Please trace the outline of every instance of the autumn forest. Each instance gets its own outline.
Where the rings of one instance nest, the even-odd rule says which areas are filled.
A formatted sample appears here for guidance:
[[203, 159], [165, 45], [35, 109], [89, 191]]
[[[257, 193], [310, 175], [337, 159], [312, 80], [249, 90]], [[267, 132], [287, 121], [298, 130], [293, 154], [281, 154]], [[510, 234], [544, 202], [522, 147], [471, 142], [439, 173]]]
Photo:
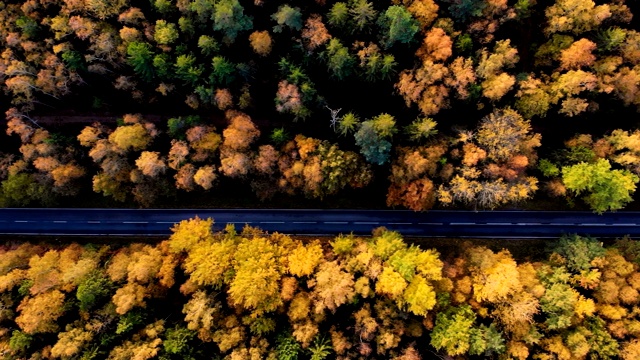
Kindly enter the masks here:
[[247, 226], [240, 231], [231, 225], [214, 234], [211, 219], [192, 219], [175, 224], [171, 238], [158, 244], [136, 243], [125, 245], [78, 245], [55, 246], [26, 243], [1, 246], [0, 255], [0, 353], [4, 359], [111, 359], [115, 360], [174, 359], [288, 360], [299, 359], [379, 359], [412, 360], [439, 358], [460, 359], [614, 359], [637, 360], [640, 356], [640, 248], [635, 240], [621, 239], [605, 247], [596, 239], [571, 235], [549, 243], [548, 249], [534, 258], [516, 260], [508, 250], [495, 251], [468, 242], [446, 255], [407, 244], [400, 234], [380, 228], [370, 237], [341, 236], [325, 241], [302, 241], [283, 234], [269, 234]]
[[598, 212], [621, 209], [632, 203], [640, 170], [640, 137], [636, 111], [640, 103], [640, 36], [633, 13], [640, 11], [636, 2], [577, 0], [398, 0], [388, 3], [362, 0], [291, 2], [220, 0], [32, 0], [0, 2], [0, 82], [7, 127], [0, 139], [0, 206], [77, 206], [80, 198], [110, 206], [188, 206], [184, 199], [206, 199], [202, 206], [238, 206], [220, 199], [221, 194], [240, 194], [255, 206], [282, 199], [318, 206], [341, 206], [330, 199], [355, 197], [347, 206], [357, 207], [359, 199], [372, 199], [361, 207], [492, 209], [517, 206], [588, 209]]

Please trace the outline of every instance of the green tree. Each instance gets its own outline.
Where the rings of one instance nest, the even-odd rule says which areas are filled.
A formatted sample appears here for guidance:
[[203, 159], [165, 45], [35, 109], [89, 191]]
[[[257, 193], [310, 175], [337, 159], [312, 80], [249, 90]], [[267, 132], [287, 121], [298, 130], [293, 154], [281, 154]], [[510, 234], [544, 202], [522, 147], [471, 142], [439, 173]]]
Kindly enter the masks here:
[[38, 183], [32, 174], [26, 173], [19, 173], [14, 175], [10, 175], [6, 180], [2, 181], [2, 194], [8, 206], [16, 206], [21, 207], [36, 203], [46, 203], [52, 200], [52, 194], [48, 191], [46, 187]]
[[372, 21], [376, 18], [377, 12], [374, 8], [372, 3], [365, 0], [357, 0], [353, 1], [349, 10], [349, 13], [352, 25], [352, 31], [361, 31], [366, 30], [370, 26]]
[[213, 29], [224, 33], [224, 38], [225, 42], [232, 43], [234, 42], [239, 32], [250, 30], [253, 28], [253, 18], [244, 14], [244, 9], [238, 0], [220, 0], [215, 3], [213, 11], [212, 19], [214, 23]]
[[494, 323], [493, 323], [488, 326], [482, 324], [478, 327], [471, 330], [471, 335], [469, 353], [471, 355], [480, 355], [485, 357], [489, 357], [493, 354], [502, 354], [506, 349], [505, 340], [500, 331], [497, 330]]
[[278, 360], [294, 360], [298, 359], [298, 355], [302, 352], [302, 347], [290, 333], [280, 333], [276, 339], [276, 354]]
[[301, 9], [297, 7], [294, 8], [290, 6], [285, 4], [280, 6], [277, 11], [270, 17], [278, 24], [272, 28], [274, 33], [279, 33], [283, 31], [285, 27], [297, 31], [301, 30], [303, 25]]
[[86, 311], [90, 310], [101, 301], [110, 295], [112, 287], [111, 281], [99, 271], [94, 271], [78, 285], [76, 292], [76, 297], [79, 302], [79, 309], [82, 311]]
[[418, 22], [404, 6], [394, 5], [388, 8], [385, 12], [381, 14], [378, 20], [378, 23], [381, 28], [382, 37], [381, 42], [386, 49], [392, 46], [397, 42], [408, 44], [413, 40], [420, 27]]
[[338, 131], [340, 135], [345, 136], [356, 131], [358, 124], [359, 126], [360, 120], [357, 115], [352, 112], [349, 112], [340, 118], [338, 122]]
[[201, 35], [198, 39], [198, 46], [200, 50], [203, 55], [212, 55], [218, 51], [219, 49], [219, 45], [216, 40], [212, 37], [207, 35]]
[[341, 28], [345, 26], [348, 22], [349, 18], [349, 9], [346, 3], [342, 2], [336, 2], [329, 11], [327, 15], [328, 20], [328, 24], [332, 25], [332, 26]]
[[270, 135], [270, 139], [274, 144], [279, 145], [286, 143], [288, 141], [290, 137], [289, 135], [284, 128], [275, 128], [277, 129], [273, 129]]
[[82, 70], [86, 70], [86, 66], [84, 58], [81, 53], [77, 51], [70, 50], [62, 53], [61, 57], [62, 57], [63, 61], [68, 68], [75, 71]]
[[38, 37], [40, 30], [38, 23], [33, 19], [27, 16], [21, 16], [15, 20], [15, 24], [27, 38], [31, 39], [35, 39]]
[[179, 36], [178, 31], [174, 23], [167, 23], [166, 20], [157, 20], [155, 25], [155, 29], [154, 38], [158, 44], [165, 45], [169, 45], [173, 43], [177, 40]]
[[375, 117], [371, 120], [374, 128], [376, 132], [380, 137], [385, 138], [389, 138], [393, 136], [397, 131], [395, 118], [389, 114], [384, 113]]
[[154, 74], [153, 61], [153, 53], [151, 45], [147, 43], [134, 41], [130, 43], [127, 47], [128, 62], [133, 68], [136, 73], [145, 81], [150, 82], [153, 78]]
[[224, 86], [228, 85], [235, 80], [236, 66], [225, 58], [221, 56], [215, 56], [212, 61], [213, 70], [210, 77], [211, 81], [214, 85], [220, 85]]
[[559, 175], [560, 175], [560, 168], [555, 164], [549, 160], [542, 158], [538, 163], [538, 168], [542, 173], [543, 176], [548, 177], [555, 177]]
[[34, 337], [19, 330], [14, 330], [9, 341], [9, 347], [14, 351], [21, 353], [25, 352], [30, 346]]
[[165, 335], [167, 336], [163, 342], [163, 346], [165, 350], [168, 354], [178, 355], [179, 354], [187, 354], [189, 349], [189, 343], [195, 336], [194, 332], [186, 328], [176, 326], [176, 327], [166, 330]]
[[478, 17], [482, 15], [482, 12], [486, 6], [486, 2], [483, 0], [447, 0], [450, 4], [448, 9], [451, 14], [456, 21], [465, 23], [464, 22], [468, 21], [471, 17]]
[[415, 120], [409, 125], [406, 128], [406, 132], [409, 136], [411, 140], [416, 141], [423, 140], [428, 138], [438, 133], [438, 130], [434, 128], [437, 126], [437, 122], [432, 119], [433, 118], [419, 118]]
[[566, 266], [571, 270], [577, 273], [579, 273], [592, 267], [591, 262], [597, 258], [603, 258], [605, 254], [605, 250], [602, 243], [596, 239], [589, 237], [585, 237], [574, 234], [575, 235], [563, 235], [558, 241], [553, 248], [554, 252], [562, 256], [566, 259]]
[[389, 161], [391, 147], [391, 143], [383, 138], [377, 133], [373, 123], [370, 121], [365, 121], [360, 126], [358, 130], [354, 135], [356, 143], [360, 148], [361, 153], [369, 163], [381, 165]]
[[544, 324], [551, 330], [565, 329], [572, 325], [572, 318], [574, 314], [574, 308], [580, 299], [581, 295], [568, 284], [570, 280], [571, 276], [564, 267], [551, 268], [550, 266], [546, 265], [538, 272], [546, 290], [544, 294], [540, 299], [540, 308], [545, 316]]
[[165, 53], [154, 55], [153, 60], [153, 66], [155, 74], [161, 79], [170, 79], [174, 76], [174, 71], [169, 55]]
[[432, 331], [430, 344], [438, 350], [444, 349], [448, 355], [453, 356], [466, 354], [469, 350], [472, 333], [472, 328], [476, 318], [475, 314], [468, 305], [461, 305], [463, 306], [450, 308], [446, 311], [437, 314], [435, 325]]
[[623, 29], [619, 27], [610, 27], [607, 29], [599, 31], [596, 36], [596, 40], [598, 45], [598, 49], [605, 52], [614, 51], [620, 48], [624, 42], [627, 36], [627, 32]]
[[165, 14], [167, 14], [174, 10], [174, 6], [172, 5], [171, 0], [151, 0], [153, 1], [153, 5], [158, 12]]
[[[175, 75], [178, 79], [182, 80], [187, 83], [192, 85], [196, 84], [201, 77], [203, 72], [203, 67], [200, 65], [196, 65], [196, 59], [194, 55], [190, 54], [185, 54], [177, 56], [176, 62], [174, 66], [175, 70]], [[215, 65], [214, 70], [215, 72]]]
[[585, 193], [584, 200], [595, 212], [600, 213], [609, 210], [615, 210], [620, 209], [633, 200], [631, 195], [635, 192], [637, 183], [639, 180], [638, 176], [626, 170], [612, 170], [610, 162], [605, 159], [599, 159], [594, 163], [588, 163], [584, 162], [570, 166], [566, 166], [562, 168], [562, 176], [563, 182], [567, 189], [578, 195]]
[[340, 80], [346, 78], [352, 73], [355, 60], [346, 47], [337, 38], [333, 38], [327, 43], [326, 48], [327, 64], [329, 72], [332, 76]]

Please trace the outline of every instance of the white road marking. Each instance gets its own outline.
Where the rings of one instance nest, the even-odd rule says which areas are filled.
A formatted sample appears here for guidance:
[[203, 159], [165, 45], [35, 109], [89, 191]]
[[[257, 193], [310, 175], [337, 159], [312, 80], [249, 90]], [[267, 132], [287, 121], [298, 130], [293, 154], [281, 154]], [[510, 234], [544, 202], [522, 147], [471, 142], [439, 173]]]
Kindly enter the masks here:
[[607, 224], [599, 223], [581, 223], [583, 224], [579, 224], [579, 226], [607, 226]]
[[414, 223], [401, 223], [395, 222], [391, 222], [387, 224], [394, 225], [411, 225]]
[[53, 223], [67, 223], [67, 221], [53, 221]]
[[[158, 221], [154, 223], [161, 224], [176, 224], [176, 222], [166, 222]], [[179, 221], [178, 222], [179, 224]]]
[[283, 224], [286, 222], [280, 221], [264, 221], [259, 223], [263, 224]]
[[476, 225], [476, 223], [472, 223], [466, 222], [462, 223], [463, 222], [459, 223], [450, 223], [450, 225]]
[[630, 223], [616, 223], [612, 224], [612, 226], [635, 226], [638, 224]]
[[87, 223], [98, 224], [102, 222], [99, 221], [87, 221]]
[[128, 224], [146, 224], [149, 222], [137, 222], [133, 221], [135, 222], [124, 221], [123, 223]]
[[574, 223], [553, 223], [548, 225], [555, 226], [573, 226], [577, 224]]
[[487, 223], [487, 225], [498, 225], [502, 226], [507, 225], [512, 225], [512, 223], [499, 222], [497, 223]]
[[27, 223], [30, 221], [18, 220], [14, 220], [14, 222], [19, 223]]
[[348, 224], [348, 222], [331, 221], [328, 221], [324, 222], [324, 224]]
[[355, 222], [352, 224], [359, 225], [376, 225], [381, 223], [378, 222]]

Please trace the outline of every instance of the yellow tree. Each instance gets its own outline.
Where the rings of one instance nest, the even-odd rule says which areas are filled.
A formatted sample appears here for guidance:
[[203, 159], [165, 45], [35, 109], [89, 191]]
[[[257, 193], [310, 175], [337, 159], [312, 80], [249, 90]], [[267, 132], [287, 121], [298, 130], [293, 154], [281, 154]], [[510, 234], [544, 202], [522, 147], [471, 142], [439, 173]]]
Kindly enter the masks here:
[[30, 334], [56, 332], [59, 328], [56, 321], [64, 312], [64, 307], [65, 295], [61, 292], [57, 290], [46, 291], [33, 297], [27, 297], [23, 299], [17, 309], [20, 314], [14, 319], [23, 332]]
[[109, 141], [119, 149], [126, 151], [127, 150], [132, 150], [137, 151], [145, 149], [151, 141], [151, 137], [148, 131], [146, 130], [144, 125], [140, 123], [135, 123], [128, 125], [120, 126], [113, 131], [109, 136]]
[[159, 152], [143, 151], [140, 156], [136, 161], [136, 165], [141, 172], [145, 175], [154, 178], [162, 174], [166, 171], [166, 165], [164, 161], [160, 156]]
[[484, 80], [481, 84], [483, 91], [483, 95], [493, 101], [497, 101], [501, 98], [512, 88], [515, 83], [515, 77], [505, 72], [504, 69], [513, 67], [519, 60], [516, 49], [511, 46], [509, 39], [496, 42], [493, 53], [489, 53], [487, 49], [482, 49], [479, 53], [479, 63], [476, 72], [478, 76]]
[[175, 253], [179, 253], [185, 251], [189, 251], [201, 243], [211, 242], [213, 239], [213, 232], [212, 228], [213, 224], [213, 218], [201, 219], [197, 217], [188, 220], [184, 220], [172, 227], [172, 234], [169, 240], [169, 248]]
[[234, 265], [234, 276], [230, 282], [228, 292], [231, 304], [243, 309], [251, 310], [258, 316], [266, 312], [272, 312], [281, 305], [280, 288], [279, 284], [283, 269], [279, 266], [279, 247], [266, 238], [259, 237], [251, 239], [242, 239], [236, 249]]
[[571, 32], [575, 34], [579, 34], [596, 29], [601, 23], [611, 16], [609, 4], [598, 5], [592, 0], [556, 0], [554, 4], [545, 10], [545, 14], [547, 18], [547, 26], [544, 31], [548, 34], [559, 32]]

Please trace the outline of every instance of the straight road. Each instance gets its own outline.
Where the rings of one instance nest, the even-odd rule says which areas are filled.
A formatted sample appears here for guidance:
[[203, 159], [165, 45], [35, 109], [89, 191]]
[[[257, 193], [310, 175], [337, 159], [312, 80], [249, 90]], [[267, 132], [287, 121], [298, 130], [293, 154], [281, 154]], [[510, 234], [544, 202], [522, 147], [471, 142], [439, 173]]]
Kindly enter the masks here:
[[574, 233], [599, 237], [617, 237], [628, 235], [634, 238], [640, 238], [640, 212], [619, 212], [600, 215], [589, 212], [479, 211], [438, 211], [420, 212], [393, 210], [304, 210], [230, 209], [218, 210], [196, 209], [19, 209], [0, 208], [0, 234], [39, 235], [128, 236], [168, 236], [174, 223], [193, 217], [214, 218], [216, 231], [229, 223], [235, 224], [238, 229], [247, 224], [267, 231], [301, 235], [335, 235], [341, 233], [370, 234], [373, 229], [381, 226], [401, 232], [404, 236], [435, 237], [508, 238], [556, 238], [560, 235]]

